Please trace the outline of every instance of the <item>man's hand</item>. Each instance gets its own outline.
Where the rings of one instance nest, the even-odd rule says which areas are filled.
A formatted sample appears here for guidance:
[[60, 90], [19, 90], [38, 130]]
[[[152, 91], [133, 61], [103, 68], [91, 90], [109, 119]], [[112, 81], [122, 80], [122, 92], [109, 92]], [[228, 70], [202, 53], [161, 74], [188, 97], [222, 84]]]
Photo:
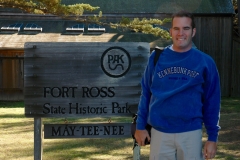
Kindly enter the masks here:
[[147, 131], [148, 130], [136, 130], [135, 135], [134, 135], [137, 142], [139, 146], [145, 146], [145, 141], [147, 137], [148, 142], [150, 142], [150, 137]]
[[217, 143], [215, 142], [208, 141], [205, 143], [204, 150], [204, 158], [207, 159], [211, 159], [215, 157], [217, 149]]

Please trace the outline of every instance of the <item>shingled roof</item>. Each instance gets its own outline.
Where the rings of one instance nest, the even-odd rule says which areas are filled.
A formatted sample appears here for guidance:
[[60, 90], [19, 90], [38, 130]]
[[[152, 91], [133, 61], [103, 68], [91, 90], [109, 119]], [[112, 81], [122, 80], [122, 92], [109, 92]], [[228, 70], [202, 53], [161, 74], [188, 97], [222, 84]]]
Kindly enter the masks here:
[[[187, 10], [194, 13], [201, 14], [232, 14], [234, 13], [233, 6], [231, 0], [62, 0], [62, 3], [65, 4], [70, 5], [68, 4], [84, 3], [89, 4], [93, 6], [98, 6], [103, 13], [160, 13], [171, 14], [177, 11], [182, 10]], [[96, 13], [100, 11], [99, 10], [94, 12]]]

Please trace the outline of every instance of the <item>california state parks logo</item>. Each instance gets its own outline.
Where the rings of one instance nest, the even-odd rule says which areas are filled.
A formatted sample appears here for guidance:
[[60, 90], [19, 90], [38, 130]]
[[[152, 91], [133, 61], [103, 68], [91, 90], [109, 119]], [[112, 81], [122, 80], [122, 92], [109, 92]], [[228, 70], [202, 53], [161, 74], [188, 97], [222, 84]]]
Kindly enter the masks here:
[[101, 67], [105, 74], [111, 77], [116, 78], [124, 76], [129, 70], [131, 66], [131, 59], [130, 55], [124, 48], [118, 47], [111, 47], [104, 51], [104, 52], [101, 58]]

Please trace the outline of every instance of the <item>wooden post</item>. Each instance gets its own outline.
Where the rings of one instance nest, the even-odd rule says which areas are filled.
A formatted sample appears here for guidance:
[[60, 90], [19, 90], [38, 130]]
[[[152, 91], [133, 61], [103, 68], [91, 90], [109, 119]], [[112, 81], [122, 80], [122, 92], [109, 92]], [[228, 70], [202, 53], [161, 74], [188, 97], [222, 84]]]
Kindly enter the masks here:
[[133, 160], [140, 160], [140, 147], [137, 143], [135, 139], [134, 138], [134, 142], [132, 143], [134, 143], [133, 152]]
[[42, 145], [42, 138], [43, 132], [42, 127], [43, 129], [42, 124], [42, 120], [43, 119], [34, 117], [34, 160], [42, 160], [42, 154], [43, 150]]
[[237, 0], [238, 10], [238, 33], [240, 36], [240, 17], [239, 10], [240, 4], [240, 0]]

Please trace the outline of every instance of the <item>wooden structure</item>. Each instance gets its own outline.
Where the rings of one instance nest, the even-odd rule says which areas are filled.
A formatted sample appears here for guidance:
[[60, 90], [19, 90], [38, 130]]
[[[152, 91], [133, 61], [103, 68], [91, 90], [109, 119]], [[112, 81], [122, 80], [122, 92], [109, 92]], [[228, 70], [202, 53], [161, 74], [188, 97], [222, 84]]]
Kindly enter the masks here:
[[137, 107], [141, 91], [140, 83], [149, 55], [149, 44], [145, 42], [137, 43], [130, 42], [120, 43], [111, 42], [105, 43], [96, 43], [92, 42], [80, 43], [59, 43], [38, 43], [30, 42], [25, 44], [24, 67], [24, 89], [25, 115], [28, 117], [60, 117], [64, 115], [66, 117], [90, 117], [105, 116], [110, 117], [114, 115], [123, 116], [131, 116], [137, 112]]
[[[34, 118], [34, 160], [41, 160], [43, 151], [42, 142], [42, 121], [41, 117], [74, 117], [78, 118], [85, 117], [119, 117], [124, 116], [132, 117], [137, 111], [137, 107], [141, 90], [140, 81], [149, 57], [149, 44], [145, 42], [137, 43], [130, 42], [120, 43], [111, 42], [107, 43], [96, 43], [92, 42], [86, 43], [50, 43], [30, 42], [25, 44], [24, 51], [25, 51], [24, 58], [24, 92], [25, 114], [27, 117]], [[108, 138], [131, 137], [131, 122], [125, 123], [112, 123], [108, 123], [66, 124], [44, 124], [44, 138]]]
[[[62, 0], [62, 3], [66, 4], [83, 3], [88, 3], [94, 6], [99, 6], [100, 10], [92, 13], [86, 13], [85, 16], [96, 14], [101, 10], [104, 16], [108, 22], [118, 22], [122, 17], [135, 18], [133, 17], [144, 18], [157, 18], [162, 19], [171, 16], [172, 13], [184, 9], [193, 12], [195, 16], [197, 32], [193, 40], [194, 43], [198, 49], [203, 51], [213, 57], [216, 62], [220, 74], [221, 84], [222, 96], [240, 96], [240, 91], [233, 89], [232, 82], [237, 82], [240, 77], [234, 68], [233, 57], [237, 57], [233, 51], [232, 30], [233, 26], [232, 21], [234, 12], [231, 0], [183, 0], [154, 0], [148, 3], [144, 0], [133, 0], [129, 1], [123, 0], [70, 0]], [[0, 27], [6, 26], [18, 22], [23, 24], [23, 28], [26, 24], [33, 23], [42, 28], [42, 32], [38, 32], [24, 31], [22, 28], [18, 33], [14, 32], [0, 31], [0, 47], [8, 53], [16, 49], [21, 49], [23, 54], [23, 47], [25, 42], [99, 42], [149, 42], [151, 50], [157, 45], [162, 47], [171, 44], [171, 42], [151, 35], [147, 35], [140, 33], [123, 33], [118, 30], [109, 28], [108, 26], [102, 26], [105, 28], [105, 32], [95, 35], [88, 33], [88, 24], [81, 24], [85, 26], [82, 30], [85, 32], [66, 32], [66, 28], [72, 27], [80, 22], [69, 21], [50, 15], [37, 15], [27, 14], [14, 10], [9, 11], [9, 10], [0, 9]], [[4, 89], [4, 92], [1, 92], [0, 100], [21, 100], [18, 98], [13, 98], [17, 96], [11, 96], [7, 99], [5, 94], [6, 90]], [[3, 86], [3, 80], [0, 80], [0, 90], [7, 87]], [[170, 27], [170, 24], [166, 24], [165, 27]], [[0, 56], [2, 60], [1, 54], [4, 52], [0, 52]], [[4, 69], [2, 72], [6, 72]]]
[[232, 22], [232, 18], [230, 15], [225, 17], [223, 16], [212, 16], [210, 15], [206, 16], [196, 17], [196, 23], [198, 27], [197, 28], [197, 33], [193, 40], [198, 49], [199, 49], [208, 54], [212, 56], [215, 61], [217, 65], [221, 80], [221, 86], [222, 96], [236, 96], [231, 92], [232, 72], [232, 68], [236, 67], [232, 64], [232, 58], [233, 54], [232, 49], [232, 29], [233, 27]]
[[240, 67], [239, 63], [240, 57], [240, 38], [239, 36], [235, 36], [237, 37], [234, 37], [233, 42], [232, 63], [231, 66], [232, 64], [232, 70], [231, 74], [232, 72], [231, 87], [231, 94], [236, 97], [240, 97]]
[[22, 49], [18, 50], [19, 49], [13, 49], [9, 50], [7, 49], [3, 49], [5, 50], [0, 50], [0, 100], [4, 100], [8, 101], [15, 100], [23, 100], [23, 83], [24, 79], [23, 58], [23, 53]]

